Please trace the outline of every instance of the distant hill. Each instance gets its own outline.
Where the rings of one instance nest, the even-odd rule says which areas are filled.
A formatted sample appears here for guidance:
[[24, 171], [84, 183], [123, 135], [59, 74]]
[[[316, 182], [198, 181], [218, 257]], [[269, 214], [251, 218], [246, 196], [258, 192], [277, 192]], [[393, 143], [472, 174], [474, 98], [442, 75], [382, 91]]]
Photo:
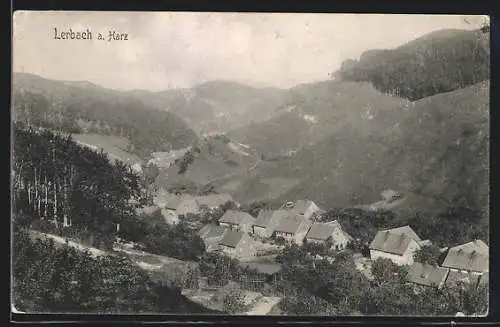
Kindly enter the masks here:
[[15, 73], [13, 77], [13, 90], [12, 113], [15, 121], [26, 123], [48, 128], [58, 129], [73, 133], [88, 133], [109, 135], [127, 138], [130, 142], [130, 148], [125, 150], [144, 157], [154, 151], [167, 151], [171, 149], [183, 148], [190, 145], [198, 139], [196, 133], [188, 127], [186, 123], [175, 114], [159, 110], [155, 108], [144, 104], [126, 93], [103, 88], [87, 82], [69, 82], [50, 80], [35, 75], [20, 73]]
[[489, 184], [488, 142], [489, 138], [489, 82], [476, 85], [423, 99], [407, 106], [381, 111], [371, 119], [356, 123], [348, 123], [336, 129], [327, 137], [316, 144], [304, 148], [292, 157], [263, 165], [249, 177], [240, 176], [239, 187], [233, 194], [237, 200], [250, 202], [272, 193], [272, 189], [286, 182], [292, 185], [280, 194], [273, 193], [271, 197], [280, 200], [292, 200], [302, 198], [313, 199], [326, 208], [343, 207], [372, 203], [380, 200], [380, 192], [386, 189], [393, 189], [402, 192], [407, 198], [405, 206], [415, 209], [439, 210], [449, 206], [459, 206], [483, 209], [487, 207]]
[[[232, 130], [226, 134], [231, 138], [249, 145], [263, 154], [266, 159], [272, 159], [289, 155], [318, 142], [346, 126], [362, 125], [386, 111], [398, 108], [408, 103], [406, 100], [393, 96], [382, 94], [375, 89], [368, 83], [339, 82], [335, 81], [322, 82], [300, 85], [289, 90], [287, 94], [286, 102], [279, 109], [277, 116], [267, 121], [250, 125], [244, 128]], [[361, 133], [364, 129], [354, 127]]]
[[351, 81], [367, 81], [372, 83], [378, 90], [399, 95], [413, 101], [436, 94], [462, 88], [489, 79], [490, 62], [489, 39], [489, 33], [478, 30], [471, 31], [467, 30], [446, 29], [430, 33], [394, 49], [380, 50], [369, 50], [361, 55], [359, 61], [351, 59], [345, 61], [342, 66], [334, 75], [338, 80]]
[[159, 177], [157, 179], [157, 184], [163, 187], [167, 187], [172, 184], [181, 183], [194, 183], [198, 185], [204, 185], [229, 176], [245, 174], [260, 161], [260, 156], [253, 150], [247, 146], [231, 140], [223, 135], [217, 135], [204, 138], [194, 145], [190, 151], [190, 155], [193, 155], [193, 161], [188, 165], [184, 172], [181, 171], [181, 166], [182, 158], [176, 164], [165, 170], [161, 170]]
[[140, 90], [130, 92], [130, 94], [147, 105], [153, 106], [174, 113], [185, 120], [188, 124], [200, 134], [205, 133], [224, 132], [247, 125], [253, 122], [259, 122], [273, 117], [275, 111], [281, 104], [286, 91], [273, 88], [256, 88], [231, 81], [211, 81], [196, 86], [192, 88], [168, 90], [157, 92], [144, 91]]

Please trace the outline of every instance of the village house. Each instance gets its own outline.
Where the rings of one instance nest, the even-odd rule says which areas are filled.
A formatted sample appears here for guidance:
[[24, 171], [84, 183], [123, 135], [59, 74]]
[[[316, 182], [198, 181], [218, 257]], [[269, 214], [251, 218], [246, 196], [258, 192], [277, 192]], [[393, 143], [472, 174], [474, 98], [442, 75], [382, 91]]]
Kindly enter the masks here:
[[224, 214], [219, 220], [219, 225], [226, 228], [237, 231], [241, 230], [247, 233], [252, 233], [252, 227], [256, 219], [249, 214], [245, 212], [234, 210], [227, 210]]
[[442, 266], [450, 269], [450, 272], [470, 273], [474, 275], [480, 275], [486, 272], [489, 272], [489, 247], [481, 240], [477, 240], [450, 248], [442, 264]]
[[185, 216], [189, 214], [199, 214], [200, 212], [200, 208], [196, 199], [190, 196], [182, 196], [180, 201], [175, 210], [177, 215], [179, 216], [181, 215]]
[[251, 259], [255, 254], [255, 243], [253, 239], [246, 233], [242, 231], [237, 231], [227, 230], [224, 234], [223, 238], [219, 243], [219, 248], [222, 252], [231, 257], [242, 261]]
[[194, 197], [188, 194], [178, 194], [170, 193], [163, 191], [159, 191], [154, 198], [154, 203], [158, 206], [171, 214], [178, 216], [179, 215], [185, 215], [189, 213], [195, 214], [199, 213], [199, 207], [196, 202]]
[[161, 209], [161, 214], [164, 218], [167, 224], [171, 225], [175, 225], [179, 223], [179, 219], [175, 211], [174, 211], [164, 208]]
[[208, 224], [201, 228], [198, 234], [205, 244], [206, 252], [211, 252], [219, 250], [219, 244], [227, 230], [226, 228], [212, 224]]
[[346, 248], [347, 244], [353, 240], [351, 236], [344, 231], [342, 229], [339, 223], [335, 219], [335, 221], [324, 223], [313, 223], [311, 227], [306, 235], [306, 242], [322, 243], [326, 243], [329, 239], [332, 243], [332, 248], [338, 250], [342, 250]]
[[289, 202], [284, 205], [284, 209], [286, 209], [295, 212], [296, 214], [304, 216], [307, 220], [312, 218], [314, 214], [318, 213], [322, 210], [312, 201], [308, 200], [298, 200], [294, 202]]
[[289, 213], [285, 210], [261, 210], [258, 216], [253, 225], [253, 232], [254, 234], [263, 238], [268, 238], [272, 236], [276, 228], [279, 224], [282, 218], [286, 217]]
[[448, 275], [448, 269], [434, 265], [427, 264], [425, 263], [415, 262], [409, 267], [407, 277], [408, 281], [412, 283], [420, 286], [435, 287], [440, 288], [444, 285]]
[[230, 194], [209, 194], [211, 195], [197, 196], [196, 198], [196, 202], [199, 208], [206, 207], [211, 210], [215, 209], [229, 202], [233, 202], [237, 205], [239, 204], [235, 202]]
[[274, 232], [274, 237], [280, 237], [284, 239], [288, 242], [294, 242], [300, 245], [303, 241], [308, 231], [311, 224], [310, 221], [303, 216], [294, 214], [290, 214], [287, 216], [282, 218], [279, 223]]
[[389, 259], [398, 265], [409, 265], [413, 264], [413, 258], [414, 254], [420, 247], [421, 240], [416, 233], [412, 230], [410, 226], [404, 226], [402, 227], [380, 231], [376, 235], [369, 247], [371, 259], [375, 260], [378, 258], [384, 258]]

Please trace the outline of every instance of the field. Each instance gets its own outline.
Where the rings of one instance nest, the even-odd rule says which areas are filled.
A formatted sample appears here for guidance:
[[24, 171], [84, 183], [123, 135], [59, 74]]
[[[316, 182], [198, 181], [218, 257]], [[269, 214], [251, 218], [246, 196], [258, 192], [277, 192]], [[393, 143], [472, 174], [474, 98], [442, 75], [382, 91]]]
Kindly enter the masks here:
[[140, 162], [140, 158], [137, 156], [126, 151], [129, 144], [129, 142], [126, 138], [106, 135], [98, 134], [72, 134], [73, 139], [78, 143], [96, 150], [102, 149], [112, 160], [117, 159], [133, 164], [139, 162]]

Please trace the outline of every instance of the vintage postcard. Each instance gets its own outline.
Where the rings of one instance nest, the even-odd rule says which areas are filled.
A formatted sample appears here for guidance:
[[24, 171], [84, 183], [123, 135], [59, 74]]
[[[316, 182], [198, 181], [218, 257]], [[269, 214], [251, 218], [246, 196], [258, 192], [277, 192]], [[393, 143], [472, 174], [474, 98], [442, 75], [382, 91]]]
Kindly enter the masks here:
[[490, 59], [489, 20], [484, 16], [437, 15], [187, 12], [108, 12], [16, 11], [13, 17], [12, 134], [12, 313], [57, 313], [318, 316], [483, 316], [488, 314], [489, 238], [489, 102]]

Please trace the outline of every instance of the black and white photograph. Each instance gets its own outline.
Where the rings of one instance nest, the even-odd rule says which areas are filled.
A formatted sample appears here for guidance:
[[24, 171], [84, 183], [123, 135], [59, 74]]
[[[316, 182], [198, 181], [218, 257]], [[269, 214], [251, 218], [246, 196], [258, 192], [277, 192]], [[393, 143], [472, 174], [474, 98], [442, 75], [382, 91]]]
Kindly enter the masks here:
[[485, 317], [489, 311], [489, 257], [490, 20], [484, 15], [377, 14], [235, 12], [15, 11], [12, 20], [11, 167], [11, 312], [21, 314], [193, 315], [371, 317]]

